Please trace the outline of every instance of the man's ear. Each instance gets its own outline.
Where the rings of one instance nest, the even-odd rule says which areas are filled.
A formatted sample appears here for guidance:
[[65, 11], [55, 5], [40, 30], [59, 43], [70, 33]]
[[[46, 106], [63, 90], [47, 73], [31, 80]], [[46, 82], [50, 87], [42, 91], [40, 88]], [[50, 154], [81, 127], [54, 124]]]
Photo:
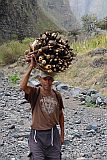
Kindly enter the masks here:
[[36, 77], [40, 82], [41, 77], [38, 75]]
[[43, 79], [39, 76], [38, 79], [40, 81]]

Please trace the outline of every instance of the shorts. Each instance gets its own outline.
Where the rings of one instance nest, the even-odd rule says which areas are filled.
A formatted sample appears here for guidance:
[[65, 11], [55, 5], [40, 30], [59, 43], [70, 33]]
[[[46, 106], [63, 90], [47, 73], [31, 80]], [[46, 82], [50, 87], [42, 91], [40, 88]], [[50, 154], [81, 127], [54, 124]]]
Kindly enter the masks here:
[[[29, 138], [29, 146], [30, 150], [31, 160], [61, 160], [61, 145], [59, 131], [56, 126], [52, 129], [54, 130], [51, 129], [43, 131], [37, 131], [36, 129], [36, 133], [35, 135], [35, 130], [31, 129], [30, 135]], [[52, 132], [53, 130], [53, 134]]]

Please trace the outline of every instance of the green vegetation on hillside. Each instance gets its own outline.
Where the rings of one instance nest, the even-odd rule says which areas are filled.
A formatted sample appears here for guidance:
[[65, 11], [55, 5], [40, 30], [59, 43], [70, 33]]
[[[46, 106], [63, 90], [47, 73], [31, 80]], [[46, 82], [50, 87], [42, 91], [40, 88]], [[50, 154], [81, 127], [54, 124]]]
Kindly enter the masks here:
[[93, 38], [89, 38], [91, 39], [82, 42], [78, 42], [71, 44], [72, 49], [73, 47], [74, 52], [75, 52], [82, 55], [83, 54], [96, 48], [107, 48], [107, 35], [100, 35]]
[[[23, 43], [19, 43], [19, 41], [12, 41], [5, 43], [0, 46], [0, 65], [1, 65], [4, 64], [2, 65], [10, 64], [16, 61], [19, 56], [22, 55], [23, 55], [24, 51], [29, 48], [29, 44], [33, 42], [34, 40], [34, 38], [26, 38], [21, 42]], [[73, 49], [73, 51], [79, 55], [87, 54], [85, 53], [89, 51], [90, 51], [96, 48], [107, 48], [107, 35], [99, 35], [101, 36], [97, 36], [94, 38], [86, 41], [73, 43], [72, 42], [71, 46]]]
[[[97, 48], [107, 48], [107, 35], [101, 35], [94, 38], [80, 43], [81, 42], [78, 42], [71, 44], [72, 49], [73, 47], [73, 52], [78, 54], [77, 55], [76, 60], [75, 60], [69, 69], [64, 72], [61, 73], [56, 76], [56, 79], [65, 83], [67, 83], [74, 86], [78, 86], [84, 88], [94, 88], [98, 90], [107, 86], [106, 84], [107, 72], [107, 67], [106, 62], [104, 66], [105, 67], [93, 67], [92, 64], [97, 58], [105, 58], [101, 56], [98, 56], [100, 57], [94, 56], [92, 57], [87, 54], [87, 52], [93, 50]], [[12, 41], [4, 44], [0, 46], [0, 66], [10, 64], [16, 62], [20, 55], [24, 55], [25, 50], [28, 49], [29, 49], [29, 43], [33, 42], [34, 40], [34, 38], [26, 38], [20, 43], [17, 41]], [[104, 60], [107, 61], [107, 59]]]
[[13, 73], [15, 74], [9, 75], [9, 80], [12, 84], [16, 84], [19, 79], [20, 81], [20, 75], [19, 77], [18, 73]]
[[[93, 62], [97, 59], [103, 58], [104, 59], [104, 57], [102, 57], [102, 55], [97, 57], [97, 56], [92, 57], [87, 54], [88, 52], [93, 50], [97, 48], [107, 48], [107, 35], [103, 36], [98, 36], [94, 38], [80, 43], [80, 42], [73, 43], [71, 46], [72, 47], [74, 52], [78, 54], [77, 55], [76, 59], [71, 66], [66, 72], [61, 73], [55, 77], [60, 81], [64, 81], [62, 82], [67, 83], [71, 85], [72, 86], [76, 86], [84, 88], [94, 88], [100, 91], [102, 91], [102, 93], [107, 95], [107, 86], [106, 82], [107, 74], [107, 67], [106, 62], [104, 66], [105, 67], [92, 67]], [[106, 60], [107, 62], [107, 58], [105, 58], [105, 62]]]
[[12, 41], [5, 43], [0, 46], [0, 63], [1, 67], [3, 65], [13, 64], [12, 63], [16, 62], [19, 57], [24, 54], [25, 50], [29, 48], [29, 44], [34, 41], [34, 38], [25, 38], [22, 42], [21, 44], [19, 41]]

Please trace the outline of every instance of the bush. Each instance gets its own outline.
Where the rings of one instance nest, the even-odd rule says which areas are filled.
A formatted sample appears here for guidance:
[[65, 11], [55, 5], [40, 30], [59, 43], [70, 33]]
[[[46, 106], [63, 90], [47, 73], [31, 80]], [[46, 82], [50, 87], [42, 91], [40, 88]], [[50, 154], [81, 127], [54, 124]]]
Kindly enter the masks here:
[[20, 78], [18, 74], [19, 73], [14, 73], [16, 74], [13, 74], [9, 76], [9, 80], [14, 84], [16, 84], [19, 79], [20, 81]]
[[19, 41], [13, 41], [5, 43], [0, 46], [0, 65], [5, 65], [14, 63], [20, 56], [21, 55], [23, 55], [25, 51], [25, 50], [29, 48], [29, 43], [33, 41], [35, 39], [31, 38], [26, 38], [26, 40], [25, 38], [21, 44]]

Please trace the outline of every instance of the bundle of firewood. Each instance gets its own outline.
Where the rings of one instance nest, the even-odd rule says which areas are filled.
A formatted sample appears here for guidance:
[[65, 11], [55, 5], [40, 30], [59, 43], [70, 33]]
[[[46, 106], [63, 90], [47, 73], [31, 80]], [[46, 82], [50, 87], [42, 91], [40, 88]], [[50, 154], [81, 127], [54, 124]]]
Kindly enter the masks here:
[[41, 34], [39, 38], [38, 38], [30, 45], [30, 49], [26, 51], [26, 61], [28, 62], [30, 61], [29, 56], [29, 55], [33, 54], [35, 55], [35, 59], [40, 70], [50, 73], [55, 73], [64, 71], [68, 68], [75, 56], [75, 54], [71, 51], [73, 50], [68, 44], [68, 40], [63, 40], [58, 32], [46, 32], [42, 34]]

